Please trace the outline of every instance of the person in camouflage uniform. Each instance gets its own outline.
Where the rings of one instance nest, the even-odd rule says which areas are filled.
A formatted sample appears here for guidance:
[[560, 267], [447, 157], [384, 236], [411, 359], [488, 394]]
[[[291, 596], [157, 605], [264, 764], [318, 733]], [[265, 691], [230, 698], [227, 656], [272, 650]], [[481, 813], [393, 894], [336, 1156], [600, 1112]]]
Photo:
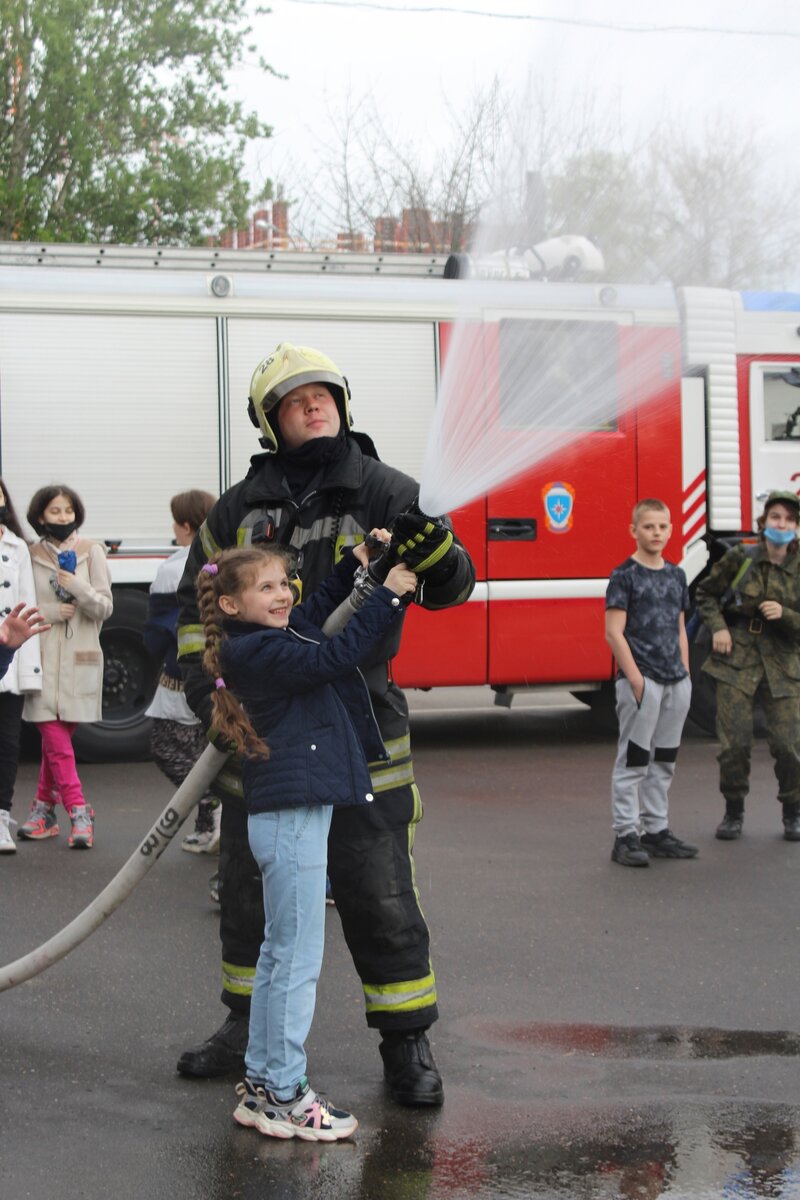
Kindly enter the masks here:
[[769, 749], [774, 759], [786, 840], [800, 842], [800, 558], [797, 538], [800, 498], [792, 492], [779, 491], [770, 493], [758, 523], [760, 534], [757, 546], [737, 545], [727, 552], [696, 589], [698, 611], [712, 634], [712, 652], [702, 668], [716, 680], [717, 736], [719, 740], [720, 788], [726, 803], [725, 814], [715, 833], [723, 841], [741, 837], [745, 800], [749, 787], [754, 705], [757, 695], [765, 711]]

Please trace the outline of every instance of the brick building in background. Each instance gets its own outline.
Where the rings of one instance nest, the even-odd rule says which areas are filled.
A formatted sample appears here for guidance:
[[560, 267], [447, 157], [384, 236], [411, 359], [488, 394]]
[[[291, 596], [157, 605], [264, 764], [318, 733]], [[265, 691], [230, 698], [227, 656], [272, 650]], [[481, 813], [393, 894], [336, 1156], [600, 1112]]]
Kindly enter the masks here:
[[243, 228], [228, 231], [215, 238], [208, 238], [208, 244], [223, 248], [255, 251], [289, 250], [304, 251], [332, 251], [342, 253], [429, 253], [443, 254], [468, 248], [473, 226], [462, 214], [454, 214], [441, 221], [433, 220], [429, 210], [421, 207], [403, 209], [401, 217], [383, 216], [375, 218], [373, 232], [341, 230], [332, 238], [310, 245], [302, 238], [289, 233], [289, 201], [270, 201], [264, 208], [256, 210]]

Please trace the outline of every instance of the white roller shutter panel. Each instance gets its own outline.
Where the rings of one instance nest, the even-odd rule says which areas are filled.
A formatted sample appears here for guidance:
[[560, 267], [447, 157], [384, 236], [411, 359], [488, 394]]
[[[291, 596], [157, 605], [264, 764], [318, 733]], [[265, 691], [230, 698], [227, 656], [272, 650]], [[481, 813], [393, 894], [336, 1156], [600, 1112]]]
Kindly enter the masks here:
[[2, 313], [0, 317], [0, 408], [3, 471], [18, 510], [24, 513], [35, 489], [54, 481], [72, 485], [84, 501], [87, 517], [84, 532], [89, 536], [167, 545], [173, 537], [168, 499], [175, 493], [196, 487], [216, 493], [219, 489], [219, 432], [215, 330], [213, 317], [193, 318]]

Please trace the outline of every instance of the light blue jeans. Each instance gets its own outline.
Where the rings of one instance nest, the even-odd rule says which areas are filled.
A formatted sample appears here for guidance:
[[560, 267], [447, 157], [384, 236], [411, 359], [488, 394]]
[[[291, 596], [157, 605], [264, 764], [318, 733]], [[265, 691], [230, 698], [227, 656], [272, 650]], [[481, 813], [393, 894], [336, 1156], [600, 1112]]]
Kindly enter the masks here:
[[298, 1084], [306, 1072], [305, 1042], [313, 1019], [317, 984], [323, 956], [325, 920], [325, 889], [328, 835], [333, 807], [314, 805], [248, 815], [248, 841], [262, 875], [265, 916], [265, 934], [257, 965], [251, 1004], [248, 1046], [245, 1061], [247, 1077], [265, 1085], [281, 1100], [293, 1099]]

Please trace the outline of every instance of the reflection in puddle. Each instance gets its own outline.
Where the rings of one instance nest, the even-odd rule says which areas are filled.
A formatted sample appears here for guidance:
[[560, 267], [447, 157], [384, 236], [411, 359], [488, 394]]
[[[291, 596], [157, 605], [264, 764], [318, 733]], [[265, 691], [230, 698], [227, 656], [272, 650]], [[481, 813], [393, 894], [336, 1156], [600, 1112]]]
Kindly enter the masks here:
[[208, 1172], [203, 1194], [210, 1200], [265, 1200], [330, 1200], [331, 1196], [354, 1200], [659, 1200], [798, 1200], [800, 1196], [800, 1109], [786, 1106], [715, 1106], [681, 1104], [673, 1110], [649, 1107], [618, 1110], [554, 1107], [527, 1113], [526, 1135], [518, 1135], [520, 1112], [514, 1111], [510, 1124], [514, 1131], [492, 1128], [478, 1105], [460, 1138], [435, 1114], [404, 1114], [381, 1127], [363, 1131], [355, 1144], [334, 1146], [279, 1143], [237, 1131], [218, 1150], [217, 1170]]
[[686, 1200], [728, 1200], [770, 1197], [774, 1200], [797, 1200], [800, 1195], [800, 1159], [795, 1148], [797, 1116], [761, 1112], [750, 1117], [754, 1124], [742, 1125], [737, 1117], [709, 1126], [706, 1115], [683, 1113], [671, 1122], [660, 1120], [620, 1127], [606, 1135], [579, 1134], [575, 1139], [498, 1154], [492, 1164], [496, 1168], [497, 1190], [486, 1195], [528, 1197], [532, 1200], [655, 1200], [659, 1197]]
[[606, 1026], [585, 1024], [530, 1024], [510, 1027], [490, 1026], [483, 1029], [497, 1040], [571, 1052], [612, 1057], [676, 1057], [706, 1059], [722, 1059], [763, 1055], [800, 1056], [800, 1035], [789, 1032], [733, 1030], [671, 1026], [633, 1027]]
[[[769, 1105], [720, 1099], [696, 1102], [684, 1100], [598, 1103], [558, 1101], [540, 1093], [535, 1100], [510, 1088], [507, 1094], [451, 1091], [444, 1109], [429, 1113], [379, 1108], [365, 1118], [356, 1143], [346, 1147], [275, 1146], [239, 1131], [218, 1148], [218, 1187], [204, 1189], [206, 1200], [329, 1200], [332, 1196], [355, 1200], [659, 1200], [800, 1200], [800, 1106]], [[651, 1061], [666, 1069], [671, 1061], [710, 1060], [709, 1066], [696, 1066], [688, 1075], [740, 1076], [750, 1068], [714, 1068], [710, 1062], [757, 1056], [780, 1058], [800, 1056], [800, 1034], [671, 1026], [634, 1028], [573, 1024], [505, 1025], [480, 1021], [469, 1025], [472, 1038], [511, 1049], [516, 1072], [537, 1069], [533, 1051], [574, 1056], [580, 1079], [581, 1057], [630, 1060], [630, 1065], [612, 1068], [634, 1076]], [[759, 1067], [777, 1074], [781, 1069], [775, 1060]], [[783, 1075], [795, 1069], [784, 1062]]]

